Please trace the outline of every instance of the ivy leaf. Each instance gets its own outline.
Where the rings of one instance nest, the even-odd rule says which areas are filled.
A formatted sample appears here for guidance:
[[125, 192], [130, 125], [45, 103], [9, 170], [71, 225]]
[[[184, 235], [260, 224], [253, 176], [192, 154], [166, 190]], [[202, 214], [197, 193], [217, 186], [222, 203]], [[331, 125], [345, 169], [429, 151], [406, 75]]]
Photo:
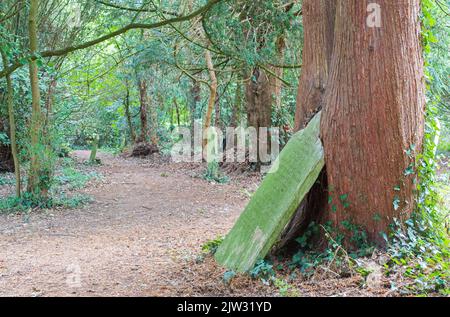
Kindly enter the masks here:
[[388, 243], [388, 237], [386, 233], [384, 232], [382, 232], [380, 233], [386, 243]]
[[394, 199], [393, 204], [394, 210], [396, 210], [397, 211], [400, 207], [400, 199], [397, 195]]
[[412, 164], [404, 171], [404, 175], [407, 176], [415, 174], [414, 168]]
[[231, 281], [236, 275], [237, 274], [233, 271], [228, 271], [224, 273], [223, 278], [223, 282], [227, 285], [229, 285]]

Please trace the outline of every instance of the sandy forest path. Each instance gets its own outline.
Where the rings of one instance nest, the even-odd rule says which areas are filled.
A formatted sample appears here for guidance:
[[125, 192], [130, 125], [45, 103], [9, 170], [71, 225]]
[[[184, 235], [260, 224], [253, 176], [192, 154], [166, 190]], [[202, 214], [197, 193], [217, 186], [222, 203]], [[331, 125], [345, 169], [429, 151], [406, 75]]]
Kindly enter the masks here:
[[[52, 210], [42, 213], [33, 213], [28, 217], [21, 215], [0, 215], [0, 296], [18, 295], [23, 296], [133, 296], [190, 295], [180, 283], [186, 283], [177, 279], [177, 272], [184, 263], [198, 254], [203, 243], [225, 233], [230, 229], [246, 202], [247, 196], [238, 184], [213, 185], [201, 179], [184, 174], [167, 165], [155, 166], [99, 153], [103, 164], [95, 169], [104, 176], [100, 184], [92, 184], [82, 191], [92, 196], [95, 201], [81, 208], [70, 210]], [[86, 160], [90, 152], [78, 151], [73, 154], [79, 160]]]

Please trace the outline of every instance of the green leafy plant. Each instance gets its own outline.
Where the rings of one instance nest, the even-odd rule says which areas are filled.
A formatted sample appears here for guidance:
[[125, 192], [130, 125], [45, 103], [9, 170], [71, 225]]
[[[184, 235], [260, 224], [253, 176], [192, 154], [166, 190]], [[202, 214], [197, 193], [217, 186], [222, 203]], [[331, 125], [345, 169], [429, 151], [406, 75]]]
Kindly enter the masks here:
[[273, 264], [265, 260], [261, 260], [256, 263], [254, 267], [250, 272], [250, 276], [255, 279], [259, 278], [266, 284], [270, 284], [271, 281], [275, 275], [275, 271], [273, 267]]
[[217, 237], [216, 239], [206, 242], [202, 247], [202, 251], [205, 253], [214, 255], [216, 252], [219, 246], [220, 246], [224, 239], [223, 237]]
[[9, 138], [7, 134], [3, 132], [0, 132], [0, 144], [7, 145], [11, 144], [10, 143], [10, 142]]
[[223, 276], [223, 281], [225, 285], [229, 285], [234, 277], [236, 276], [236, 273], [233, 271], [226, 271]]
[[98, 173], [94, 172], [85, 173], [78, 170], [74, 167], [68, 166], [70, 167], [63, 167], [59, 175], [55, 176], [55, 182], [57, 186], [66, 186], [69, 190], [80, 189], [84, 187], [90, 180], [95, 179], [99, 179], [102, 177]]
[[225, 176], [221, 174], [219, 165], [217, 161], [213, 161], [209, 163], [208, 164], [207, 168], [203, 176], [203, 180], [204, 179], [211, 182], [215, 182], [220, 184], [224, 184], [229, 182], [229, 177]]
[[0, 177], [0, 186], [7, 185], [13, 185], [15, 182], [16, 181], [12, 178], [4, 177]]
[[[341, 223], [341, 228], [347, 232], [345, 234], [338, 228], [333, 227], [330, 222], [323, 225], [311, 223], [303, 235], [295, 240], [299, 243], [299, 249], [292, 258], [290, 265], [291, 269], [299, 268], [301, 273], [306, 277], [310, 277], [315, 273], [318, 268], [342, 276], [346, 276], [352, 273], [357, 273], [358, 263], [356, 259], [372, 254], [376, 248], [368, 242], [367, 233], [362, 227], [358, 226], [347, 220]], [[322, 237], [326, 246], [318, 251], [317, 243]]]
[[298, 290], [286, 281], [283, 279], [277, 278], [273, 278], [273, 284], [278, 290], [280, 294], [280, 296], [285, 297], [297, 297], [300, 295]]
[[92, 202], [92, 197], [85, 195], [75, 195], [70, 197], [65, 195], [64, 194], [53, 198], [37, 198], [29, 193], [25, 193], [21, 198], [19, 198], [12, 196], [4, 198], [0, 198], [0, 212], [5, 213], [16, 213], [27, 212], [31, 210], [43, 210], [47, 209], [60, 207], [69, 208], [77, 208], [88, 203]]

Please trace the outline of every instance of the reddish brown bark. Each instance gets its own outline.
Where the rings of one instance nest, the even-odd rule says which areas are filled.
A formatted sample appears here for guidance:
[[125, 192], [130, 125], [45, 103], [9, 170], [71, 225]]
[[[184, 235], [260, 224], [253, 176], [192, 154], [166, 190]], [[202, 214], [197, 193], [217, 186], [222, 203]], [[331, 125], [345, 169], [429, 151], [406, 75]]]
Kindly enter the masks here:
[[322, 107], [322, 99], [325, 92], [328, 76], [333, 46], [335, 13], [336, 9], [336, 0], [304, 0], [302, 8], [304, 29], [303, 65], [299, 85], [297, 100], [297, 109], [295, 119], [295, 130], [297, 131], [305, 127], [314, 114]]
[[[270, 84], [273, 90], [273, 102], [277, 111], [281, 110], [282, 104], [282, 92], [283, 84], [281, 79], [283, 78], [283, 68], [279, 67], [271, 67], [271, 69], [276, 76], [270, 76]], [[277, 54], [278, 61], [282, 64], [284, 63], [284, 53], [286, 45], [284, 36], [279, 36], [276, 42]]]
[[272, 106], [274, 102], [273, 98], [274, 94], [274, 88], [271, 83], [269, 76], [265, 71], [258, 67], [256, 67], [253, 71], [252, 75], [247, 84], [246, 89], [246, 96], [247, 112], [248, 126], [256, 129], [257, 134], [258, 162], [257, 167], [261, 161], [265, 161], [265, 159], [260, 157], [260, 152], [259, 147], [262, 142], [266, 144], [269, 152], [270, 150], [270, 139], [268, 135], [260, 135], [259, 128], [270, 128], [271, 126]]
[[[302, 8], [304, 33], [303, 63], [302, 72], [300, 78], [297, 99], [297, 107], [295, 121], [295, 132], [305, 127], [312, 117], [316, 113], [322, 108], [322, 101], [326, 88], [328, 77], [329, 67], [331, 59], [334, 34], [334, 23], [336, 11], [336, 0], [304, 0]], [[280, 248], [291, 245], [297, 247], [296, 243], [291, 241], [303, 234], [305, 230], [312, 221], [319, 221], [322, 219], [327, 207], [327, 181], [326, 172], [323, 171], [317, 182], [299, 206], [295, 215], [285, 230], [278, 246]]]
[[414, 175], [404, 176], [409, 165], [414, 162], [414, 152], [411, 158], [405, 152], [413, 145], [417, 152], [421, 147], [424, 124], [424, 105], [423, 62], [420, 41], [420, 23], [419, 18], [420, 0], [379, 0], [382, 24], [380, 28], [369, 27], [367, 23], [369, 0], [338, 0], [334, 41], [334, 48], [326, 94], [324, 98], [324, 109], [321, 128], [325, 151], [328, 181], [332, 203], [338, 209], [334, 212], [330, 211], [328, 218], [336, 225], [340, 225], [345, 220], [364, 227], [368, 232], [370, 239], [380, 241], [380, 232], [387, 232], [389, 224], [396, 218], [401, 218], [410, 214], [414, 205]]

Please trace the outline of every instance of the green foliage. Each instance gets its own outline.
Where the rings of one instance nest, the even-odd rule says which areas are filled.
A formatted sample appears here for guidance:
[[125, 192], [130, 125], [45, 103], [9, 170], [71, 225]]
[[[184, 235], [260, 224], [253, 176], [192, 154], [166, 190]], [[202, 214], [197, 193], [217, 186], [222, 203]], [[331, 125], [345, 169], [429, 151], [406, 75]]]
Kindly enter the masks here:
[[259, 260], [250, 272], [250, 276], [254, 279], [260, 279], [264, 285], [271, 285], [275, 286], [278, 290], [280, 296], [285, 297], [292, 297], [299, 296], [298, 290], [294, 287], [287, 281], [283, 279], [278, 277], [272, 263], [266, 260]]
[[76, 195], [69, 197], [63, 194], [54, 198], [37, 198], [29, 193], [26, 193], [20, 198], [13, 196], [2, 198], [0, 198], [0, 213], [7, 213], [28, 212], [32, 210], [42, 210], [60, 207], [69, 208], [77, 208], [92, 201], [92, 198], [86, 195]]
[[0, 176], [0, 186], [7, 185], [11, 185], [15, 184], [15, 182], [14, 178], [8, 177], [6, 177]]
[[8, 135], [5, 133], [0, 131], [0, 146], [1, 144], [5, 145], [9, 145], [10, 143], [10, 141]]
[[440, 205], [441, 198], [437, 189], [438, 185], [436, 174], [437, 165], [435, 136], [439, 128], [436, 123], [436, 108], [429, 104], [426, 123], [426, 133], [424, 139], [423, 153], [418, 158], [418, 170], [419, 176], [417, 205], [416, 210], [410, 219], [403, 223], [395, 219], [389, 236], [384, 236], [388, 244], [388, 249], [391, 259], [386, 268], [389, 274], [403, 269], [405, 276], [413, 281], [399, 291], [412, 294], [425, 294], [437, 292], [448, 295], [450, 291], [450, 241], [446, 219], [450, 215], [448, 207]]
[[278, 278], [273, 278], [273, 285], [278, 289], [280, 296], [285, 297], [296, 297], [300, 296], [299, 292], [296, 288], [289, 284], [286, 280]]
[[233, 271], [226, 271], [223, 276], [223, 282], [227, 285], [229, 285], [234, 277], [236, 276], [236, 273]]
[[91, 172], [85, 173], [80, 171], [73, 167], [63, 167], [59, 175], [55, 176], [55, 182], [56, 186], [63, 186], [69, 190], [82, 189], [91, 179], [98, 179], [102, 177], [96, 172]]
[[69, 157], [69, 156], [72, 151], [72, 150], [69, 144], [65, 143], [61, 143], [55, 150], [55, 154], [60, 158], [65, 158]]
[[[312, 276], [317, 268], [322, 267], [333, 268], [335, 273], [345, 276], [356, 269], [358, 266], [356, 259], [370, 255], [374, 252], [375, 247], [369, 243], [366, 231], [362, 228], [347, 220], [341, 223], [342, 229], [336, 228], [329, 223], [321, 225], [311, 222], [304, 234], [295, 240], [299, 245], [299, 250], [292, 258], [290, 265], [290, 269], [299, 268], [301, 273], [307, 277]], [[317, 243], [325, 236], [325, 245], [320, 252], [317, 248]]]
[[205, 253], [213, 255], [215, 254], [218, 248], [223, 241], [225, 239], [222, 237], [217, 237], [216, 239], [206, 242], [202, 247], [202, 251]]
[[250, 272], [250, 276], [253, 278], [260, 278], [265, 284], [269, 284], [272, 279], [275, 275], [275, 271], [273, 267], [273, 264], [265, 260], [259, 260], [254, 267]]
[[215, 182], [221, 184], [225, 184], [229, 182], [229, 177], [221, 174], [219, 164], [217, 161], [213, 161], [209, 163], [208, 164], [207, 168], [202, 178], [210, 182]]
[[[450, 241], [447, 220], [450, 214], [448, 206], [443, 205], [438, 189], [440, 187], [436, 173], [438, 165], [436, 156], [438, 144], [434, 141], [440, 129], [437, 119], [440, 113], [447, 111], [442, 106], [442, 98], [448, 98], [442, 88], [442, 73], [437, 69], [442, 67], [436, 63], [440, 55], [435, 34], [439, 29], [435, 19], [439, 10], [431, 0], [423, 0], [422, 5], [423, 10], [422, 25], [422, 35], [425, 53], [428, 95], [425, 134], [423, 144], [423, 152], [417, 159], [416, 168], [418, 172], [419, 180], [417, 187], [418, 197], [416, 203], [416, 209], [411, 218], [404, 223], [396, 219], [392, 225], [390, 234], [384, 236], [387, 243], [391, 261], [385, 266], [389, 275], [402, 270], [403, 275], [412, 282], [400, 288], [400, 291], [409, 294], [426, 294], [438, 292], [445, 295], [450, 294]], [[438, 37], [445, 42], [449, 40], [448, 36]], [[447, 50], [443, 55], [449, 55]]]
[[[293, 36], [297, 41], [293, 39], [289, 42], [295, 45], [298, 43], [299, 31], [301, 28], [298, 17], [294, 14], [299, 10], [298, 4], [290, 8], [288, 1], [280, 0], [271, 1], [257, 0], [252, 2], [240, 1], [223, 1], [217, 5], [207, 14], [203, 24], [207, 37], [213, 45], [215, 49], [228, 55], [232, 56], [246, 67], [253, 67], [259, 64], [267, 64], [269, 61], [279, 65], [279, 58], [277, 54], [276, 43], [277, 39], [281, 36]], [[286, 55], [287, 59], [291, 58], [295, 56]], [[240, 11], [240, 15], [235, 13]], [[241, 9], [245, 7], [246, 11]]]
[[[59, 160], [58, 168], [52, 180], [51, 187], [49, 193], [49, 197], [41, 197], [28, 193], [24, 193], [21, 198], [13, 197], [8, 197], [0, 198], [0, 212], [10, 213], [17, 212], [25, 212], [31, 210], [47, 209], [60, 207], [73, 208], [77, 208], [92, 201], [91, 197], [84, 195], [67, 193], [79, 189], [84, 188], [88, 182], [94, 179], [97, 180], [101, 178], [101, 175], [95, 172], [85, 172], [77, 169], [76, 164], [71, 158], [64, 158]], [[0, 180], [0, 185], [11, 185], [15, 183], [14, 178], [6, 178], [2, 177]]]
[[441, 133], [440, 141], [438, 147], [438, 152], [439, 154], [443, 154], [448, 157], [450, 157], [450, 132], [447, 127], [443, 127]]

